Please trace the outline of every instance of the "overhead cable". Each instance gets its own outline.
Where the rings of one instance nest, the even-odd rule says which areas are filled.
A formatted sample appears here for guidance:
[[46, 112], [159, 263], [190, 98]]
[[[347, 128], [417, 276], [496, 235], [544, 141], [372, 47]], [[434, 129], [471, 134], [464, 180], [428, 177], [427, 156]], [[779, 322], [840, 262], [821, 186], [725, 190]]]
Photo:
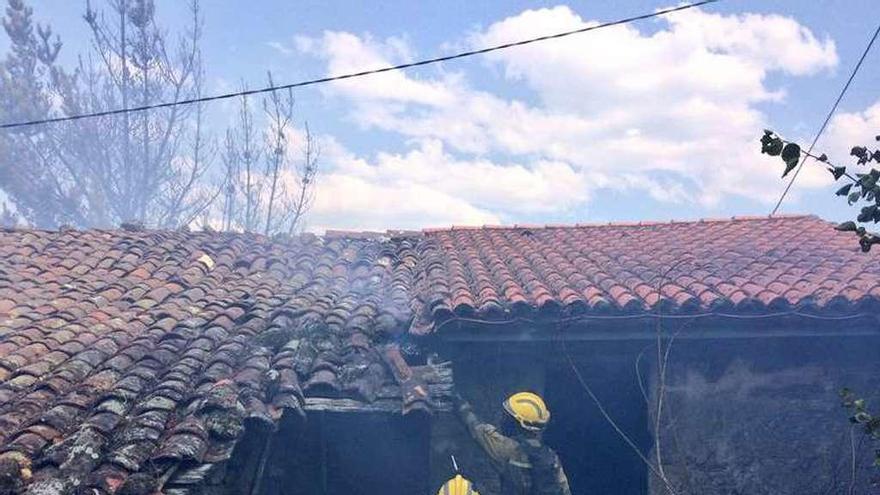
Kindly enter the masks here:
[[0, 129], [7, 129], [70, 121], [164, 108], [247, 96], [315, 85], [338, 81], [433, 64], [487, 53], [533, 43], [555, 39], [656, 17], [717, 2], [721, 0], [705, 0], [697, 2], [605, 23], [583, 27], [578, 29], [478, 49], [419, 61], [357, 72], [302, 81], [276, 86], [272, 85], [257, 89], [240, 91], [208, 96], [140, 106], [27, 121], [0, 124]]

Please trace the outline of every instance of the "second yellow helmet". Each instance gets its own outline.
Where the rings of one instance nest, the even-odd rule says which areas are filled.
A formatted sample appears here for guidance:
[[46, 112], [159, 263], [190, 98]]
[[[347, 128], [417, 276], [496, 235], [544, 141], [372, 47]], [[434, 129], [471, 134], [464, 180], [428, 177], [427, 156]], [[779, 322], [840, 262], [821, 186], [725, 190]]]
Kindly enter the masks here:
[[449, 480], [442, 486], [438, 492], [438, 495], [480, 495], [474, 488], [472, 483], [468, 480], [460, 475], [456, 475], [455, 477]]

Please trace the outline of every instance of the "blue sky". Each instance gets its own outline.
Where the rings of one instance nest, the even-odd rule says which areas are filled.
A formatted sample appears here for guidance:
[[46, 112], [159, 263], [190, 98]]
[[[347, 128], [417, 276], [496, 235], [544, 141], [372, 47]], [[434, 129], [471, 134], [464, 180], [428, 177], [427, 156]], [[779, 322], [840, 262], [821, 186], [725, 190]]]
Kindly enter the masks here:
[[[393, 75], [378, 76], [296, 92], [299, 114], [321, 138], [323, 154], [316, 204], [309, 219], [310, 228], [383, 229], [462, 224], [564, 223], [676, 219], [767, 214], [784, 186], [780, 163], [759, 155], [757, 140], [765, 126], [804, 142], [812, 137], [876, 25], [874, 0], [776, 1], [725, 0], [715, 5], [669, 17]], [[204, 0], [204, 48], [208, 92], [235, 90], [243, 80], [252, 87], [264, 84], [267, 69], [281, 83], [444, 54], [653, 11], [672, 3], [642, 0], [559, 2], [485, 1], [408, 2], [261, 1]], [[848, 148], [880, 132], [880, 50], [877, 46], [852, 87], [819, 148], [846, 165]], [[834, 187], [819, 168], [809, 164], [781, 211], [841, 219], [854, 213], [833, 195]], [[69, 61], [90, 46], [83, 18], [84, 2], [73, 0], [31, 0], [37, 19], [51, 24], [65, 43], [63, 55]], [[187, 21], [182, 1], [156, 0], [160, 18], [172, 33]], [[219, 133], [232, 118], [233, 105], [216, 103], [211, 111], [212, 125]]]

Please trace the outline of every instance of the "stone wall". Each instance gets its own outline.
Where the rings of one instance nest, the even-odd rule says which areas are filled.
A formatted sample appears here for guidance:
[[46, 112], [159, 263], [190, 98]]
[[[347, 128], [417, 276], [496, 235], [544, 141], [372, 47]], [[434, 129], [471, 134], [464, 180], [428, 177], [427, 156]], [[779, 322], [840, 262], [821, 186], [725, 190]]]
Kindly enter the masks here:
[[[854, 437], [857, 462], [853, 479], [851, 436], [846, 410], [840, 406], [839, 389], [850, 387], [869, 399], [875, 407], [880, 406], [880, 337], [784, 338], [680, 341], [674, 344], [669, 363], [660, 448], [667, 476], [680, 487], [679, 493], [697, 494], [714, 493], [759, 495], [869, 493], [868, 480], [877, 470], [870, 467], [872, 455], [869, 443]], [[653, 479], [651, 493], [667, 493], [657, 479]], [[847, 491], [854, 478], [854, 492]], [[656, 381], [652, 381], [651, 390], [656, 390]]]

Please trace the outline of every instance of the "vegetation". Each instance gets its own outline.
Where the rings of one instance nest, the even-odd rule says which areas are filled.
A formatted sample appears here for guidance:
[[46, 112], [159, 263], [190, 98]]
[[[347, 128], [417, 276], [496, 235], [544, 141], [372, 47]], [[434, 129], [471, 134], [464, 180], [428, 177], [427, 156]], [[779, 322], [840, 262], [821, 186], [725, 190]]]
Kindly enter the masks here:
[[[81, 227], [110, 227], [125, 222], [159, 228], [174, 228], [198, 223], [224, 229], [265, 233], [294, 232], [312, 201], [318, 147], [309, 133], [304, 137], [302, 166], [294, 166], [290, 143], [293, 127], [293, 96], [273, 95], [265, 99], [259, 129], [246, 100], [242, 100], [242, 118], [226, 135], [222, 153], [206, 124], [204, 104], [181, 105], [8, 130], [0, 134], [0, 174], [5, 178], [3, 189], [19, 218], [9, 211], [0, 218], [5, 224], [22, 221], [37, 227], [52, 228], [65, 224]], [[98, 9], [86, 0], [83, 18], [91, 36], [91, 50], [78, 56], [76, 65], [67, 68], [58, 61], [63, 44], [51, 28], [34, 22], [32, 9], [22, 0], [8, 0], [2, 25], [10, 41], [10, 52], [0, 64], [0, 122], [15, 122], [138, 107], [202, 97], [204, 72], [201, 53], [202, 19], [199, 0], [190, 0], [188, 26], [175, 37], [159, 25], [153, 0], [108, 0]]]
[[851, 389], [845, 388], [840, 392], [843, 406], [851, 412], [850, 421], [856, 427], [862, 430], [866, 437], [876, 442], [876, 447], [874, 453], [874, 466], [880, 467], [880, 415], [869, 412], [865, 399], [858, 397]]
[[[261, 231], [265, 234], [276, 233], [292, 234], [311, 204], [314, 192], [312, 187], [317, 171], [318, 146], [306, 123], [302, 140], [302, 159], [299, 164], [291, 163], [290, 144], [294, 111], [294, 98], [291, 90], [282, 95], [275, 91], [262, 100], [263, 112], [269, 124], [261, 137], [254, 129], [254, 114], [246, 96], [241, 98], [236, 128], [227, 129], [222, 154], [224, 170], [222, 189], [222, 230]], [[292, 184], [284, 179], [292, 171], [296, 181]], [[271, 72], [267, 78], [270, 85], [274, 85]]]
[[[845, 197], [850, 205], [863, 205], [855, 221], [844, 222], [836, 226], [838, 230], [856, 233], [863, 252], [869, 252], [872, 246], [880, 243], [880, 236], [867, 230], [862, 224], [875, 224], [880, 222], [880, 170], [873, 168], [865, 170], [873, 161], [880, 166], [880, 149], [871, 150], [866, 146], [854, 146], [849, 154], [857, 160], [857, 165], [864, 169], [860, 172], [850, 173], [845, 166], [837, 166], [831, 163], [825, 153], [818, 156], [802, 150], [797, 143], [786, 141], [770, 130], [765, 130], [761, 140], [761, 152], [773, 156], [779, 156], [785, 165], [782, 177], [787, 175], [806, 159], [813, 159], [823, 164], [836, 181], [846, 182], [836, 192], [837, 196]], [[880, 142], [880, 135], [875, 139]]]

